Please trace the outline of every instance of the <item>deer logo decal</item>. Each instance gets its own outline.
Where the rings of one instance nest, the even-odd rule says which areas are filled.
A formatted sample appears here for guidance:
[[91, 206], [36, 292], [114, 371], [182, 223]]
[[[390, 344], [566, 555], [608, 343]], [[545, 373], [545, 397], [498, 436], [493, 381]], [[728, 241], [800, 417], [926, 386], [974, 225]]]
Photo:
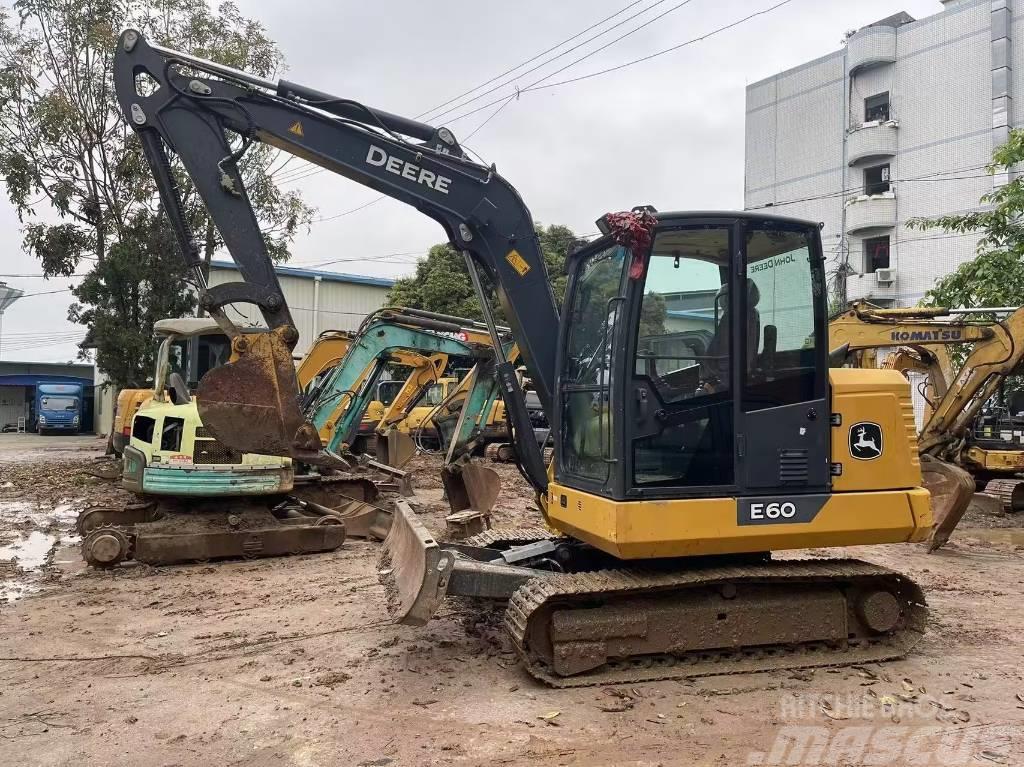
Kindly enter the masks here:
[[860, 422], [852, 425], [849, 432], [849, 446], [852, 457], [859, 460], [873, 460], [880, 457], [883, 453], [882, 430], [879, 424], [872, 422]]

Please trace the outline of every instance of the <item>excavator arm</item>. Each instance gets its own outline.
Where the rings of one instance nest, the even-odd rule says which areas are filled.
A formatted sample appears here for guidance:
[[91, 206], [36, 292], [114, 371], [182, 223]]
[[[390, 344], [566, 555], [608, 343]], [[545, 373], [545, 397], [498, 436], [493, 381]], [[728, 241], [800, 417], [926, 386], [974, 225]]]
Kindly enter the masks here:
[[993, 334], [989, 340], [975, 344], [959, 373], [935, 408], [935, 412], [925, 425], [920, 436], [921, 452], [941, 456], [964, 437], [983, 406], [996, 392], [1007, 377], [1017, 371], [1024, 359], [1024, 307], [1005, 318], [988, 326]]
[[[951, 316], [949, 310], [940, 307], [889, 309], [858, 303], [829, 323], [830, 347], [849, 356], [895, 346], [898, 350], [886, 360], [886, 366], [905, 372], [911, 370], [926, 374], [928, 382], [928, 411], [918, 439], [924, 483], [931, 493], [935, 524], [928, 546], [933, 551], [945, 543], [969, 506], [975, 487], [975, 480], [964, 468], [964, 457], [969, 431], [980, 410], [1008, 376], [1017, 370], [1024, 359], [1024, 309], [1019, 309], [1007, 318], [994, 323], [943, 319]], [[971, 344], [971, 351], [962, 368], [954, 376], [949, 351], [950, 345]]]
[[310, 421], [320, 433], [330, 424], [326, 449], [333, 453], [340, 453], [353, 443], [360, 421], [374, 392], [383, 369], [397, 351], [412, 351], [421, 356], [439, 354], [475, 359], [493, 354], [488, 346], [473, 344], [433, 332], [383, 320], [378, 320], [371, 323], [357, 335], [342, 362], [331, 372], [307, 409]]
[[[239, 169], [239, 162], [252, 141], [264, 142], [409, 205], [440, 223], [453, 246], [464, 254], [479, 294], [479, 270], [488, 276], [517, 342], [542, 405], [550, 412], [555, 388], [558, 312], [531, 214], [514, 188], [493, 169], [467, 159], [450, 132], [285, 81], [273, 82], [147, 42], [136, 30], [127, 30], [120, 36], [114, 62], [115, 89], [125, 118], [138, 135], [187, 266], [198, 275], [200, 262], [166, 149], [175, 153], [196, 188], [245, 281], [210, 288], [198, 280], [201, 305], [219, 318], [226, 303], [243, 302], [258, 305], [271, 331], [252, 342], [235, 347], [241, 358], [205, 377], [197, 395], [204, 424], [221, 440], [245, 451], [284, 454], [314, 463], [335, 462], [322, 448], [315, 426], [302, 416], [290, 353], [298, 338]], [[529, 418], [513, 364], [500, 358], [495, 369], [514, 430], [529, 433]], [[540, 449], [522, 451], [523, 469], [538, 490], [546, 489], [547, 474]], [[480, 296], [496, 350], [500, 346], [485, 296]]]

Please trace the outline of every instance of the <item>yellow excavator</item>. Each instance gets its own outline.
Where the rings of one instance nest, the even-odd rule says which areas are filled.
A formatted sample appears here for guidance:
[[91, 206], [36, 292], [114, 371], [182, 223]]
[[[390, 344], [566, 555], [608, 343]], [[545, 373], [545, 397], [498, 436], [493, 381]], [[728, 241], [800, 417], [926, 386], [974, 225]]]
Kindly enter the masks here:
[[[874, 662], [905, 655], [924, 634], [927, 610], [921, 588], [900, 572], [857, 559], [786, 558], [786, 550], [922, 541], [933, 527], [929, 498], [922, 481], [908, 380], [894, 370], [830, 369], [824, 257], [817, 223], [754, 212], [658, 212], [648, 205], [598, 218], [599, 238], [569, 253], [563, 310], [557, 307], [533, 217], [514, 187], [494, 169], [470, 159], [452, 132], [284, 80], [271, 81], [149, 42], [136, 30], [119, 36], [113, 64], [116, 96], [158, 183], [162, 205], [206, 310], [230, 324], [223, 307], [239, 300], [258, 306], [269, 330], [255, 338], [231, 336], [238, 358], [202, 378], [196, 398], [205, 426], [232, 449], [286, 455], [319, 467], [337, 466], [337, 455], [322, 444], [312, 412], [302, 407], [290, 355], [298, 337], [237, 164], [254, 141], [276, 147], [405, 203], [437, 221], [464, 260], [492, 339], [495, 380], [505, 404], [519, 468], [534, 490], [545, 526], [486, 533], [458, 544], [439, 542], [405, 502], [398, 502], [382, 569], [398, 622], [424, 624], [448, 595], [506, 600], [505, 627], [528, 672], [554, 686], [569, 686], [690, 677], [695, 675]], [[190, 178], [239, 268], [240, 282], [205, 286], [167, 151]], [[533, 432], [516, 366], [508, 360], [491, 306], [495, 298], [555, 436], [554, 459], [547, 466]], [[708, 340], [699, 353], [680, 339], [697, 330]], [[325, 384], [324, 396], [339, 396], [346, 390], [336, 381]]]
[[[1024, 471], [1024, 435], [1018, 423], [1015, 436], [1010, 415], [982, 412], [1024, 360], [1024, 308], [1014, 310], [998, 321], [972, 318], [993, 313], [991, 309], [951, 310], [939, 307], [882, 308], [858, 301], [829, 323], [829, 342], [835, 360], [864, 367], [877, 367], [877, 350], [895, 347], [882, 366], [923, 376], [922, 396], [926, 405], [919, 441], [925, 485], [931, 493], [936, 524], [928, 546], [933, 550], [944, 543], [966, 511], [976, 487], [998, 496], [1007, 510], [1018, 510], [1024, 503], [1024, 485], [1010, 477]], [[955, 371], [948, 348], [965, 344], [970, 350], [961, 368]]]

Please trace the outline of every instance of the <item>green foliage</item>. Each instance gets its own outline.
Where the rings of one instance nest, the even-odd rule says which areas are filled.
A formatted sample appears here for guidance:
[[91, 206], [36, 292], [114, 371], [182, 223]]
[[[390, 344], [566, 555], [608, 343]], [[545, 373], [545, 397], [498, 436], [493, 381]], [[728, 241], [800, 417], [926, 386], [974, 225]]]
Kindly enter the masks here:
[[[8, 196], [24, 226], [24, 248], [38, 257], [46, 275], [70, 275], [93, 263], [92, 285], [74, 290], [82, 306], [72, 307], [70, 319], [89, 325], [89, 339], [110, 354], [98, 353], [98, 363], [117, 385], [126, 383], [139, 348], [151, 346], [151, 319], [179, 314], [187, 299], [183, 272], [169, 233], [152, 231], [167, 225], [160, 211], [155, 185], [137, 139], [123, 119], [115, 97], [111, 65], [119, 30], [132, 26], [154, 41], [270, 78], [283, 67], [283, 56], [259, 23], [245, 18], [230, 1], [212, 9], [205, 0], [163, 0], [158, 5], [140, 0], [17, 0], [11, 8], [0, 7], [0, 169]], [[272, 179], [277, 150], [256, 143], [239, 164], [272, 256], [283, 260], [294, 235], [309, 224], [314, 213], [297, 192], [281, 190]], [[188, 219], [207, 263], [223, 244], [187, 176], [172, 158]], [[151, 302], [143, 310], [125, 304], [105, 261], [118, 251], [117, 274], [140, 277], [138, 295]], [[150, 263], [161, 263], [167, 279], [148, 268]], [[142, 246], [158, 244], [163, 251], [148, 251]], [[114, 360], [116, 348], [124, 349], [120, 359]]]
[[650, 291], [644, 296], [641, 307], [640, 325], [638, 334], [640, 338], [663, 335], [667, 333], [665, 322], [667, 318], [667, 308], [663, 295]]
[[73, 291], [79, 302], [70, 306], [70, 320], [89, 326], [89, 332], [85, 344], [95, 348], [97, 365], [122, 386], [143, 387], [150, 383], [155, 367], [155, 348], [152, 338], [152, 327], [155, 321], [166, 317], [187, 316], [195, 311], [195, 299], [192, 293], [180, 290], [181, 281], [179, 260], [171, 234], [160, 216], [144, 210], [134, 215], [128, 223], [128, 231], [111, 246], [107, 254]]
[[[1019, 177], [981, 197], [981, 203], [992, 209], [960, 215], [944, 216], [931, 219], [914, 219], [908, 222], [908, 227], [920, 229], [940, 229], [954, 233], [979, 232], [982, 236], [978, 244], [976, 257], [939, 280], [926, 295], [922, 304], [955, 308], [973, 308], [983, 306], [1024, 306], [1024, 184]], [[1007, 143], [995, 150], [989, 172], [994, 173], [1024, 161], [1024, 131], [1013, 130]]]
[[[463, 256], [446, 243], [432, 246], [426, 258], [418, 261], [414, 276], [398, 279], [388, 295], [388, 306], [405, 306], [478, 320], [483, 320], [481, 309], [473, 290]], [[536, 228], [549, 277], [556, 300], [560, 304], [565, 291], [566, 279], [564, 272], [565, 258], [576, 237], [569, 228], [561, 225], [542, 226], [538, 224]], [[497, 322], [504, 322], [504, 316], [497, 304], [493, 290], [489, 290], [491, 307]]]

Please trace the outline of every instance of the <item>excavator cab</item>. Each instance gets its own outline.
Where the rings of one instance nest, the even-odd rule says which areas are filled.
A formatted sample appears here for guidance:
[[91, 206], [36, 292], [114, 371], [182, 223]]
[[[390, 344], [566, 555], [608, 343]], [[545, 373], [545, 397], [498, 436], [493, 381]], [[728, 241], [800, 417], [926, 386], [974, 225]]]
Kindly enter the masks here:
[[[828, 492], [830, 442], [824, 279], [818, 228], [808, 223], [733, 214], [661, 214], [649, 254], [641, 257], [606, 237], [573, 255], [560, 344], [560, 386], [554, 431], [559, 437], [557, 482], [614, 500], [692, 496], [736, 496], [777, 492], [806, 494]], [[608, 401], [621, 397], [625, 408], [608, 408]], [[711, 339], [695, 350], [694, 337]]]

